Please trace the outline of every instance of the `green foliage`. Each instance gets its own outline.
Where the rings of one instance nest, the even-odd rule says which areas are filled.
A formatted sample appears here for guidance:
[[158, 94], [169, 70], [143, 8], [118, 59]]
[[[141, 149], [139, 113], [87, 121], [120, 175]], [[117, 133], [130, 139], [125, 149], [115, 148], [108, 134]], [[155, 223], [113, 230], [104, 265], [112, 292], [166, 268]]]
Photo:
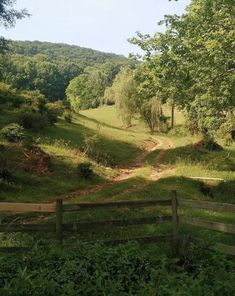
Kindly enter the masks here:
[[70, 110], [66, 110], [63, 114], [64, 118], [67, 123], [72, 123], [72, 112]]
[[136, 38], [131, 39], [131, 42], [141, 47], [145, 52], [144, 60], [149, 70], [148, 76], [144, 77], [142, 81], [150, 93], [155, 86], [158, 90], [163, 101], [169, 101], [172, 106], [177, 105], [184, 109], [189, 113], [188, 120], [188, 124], [192, 133], [199, 131], [205, 134], [209, 133], [212, 137], [226, 121], [228, 114], [234, 111], [235, 106], [234, 102], [234, 52], [235, 20], [234, 16], [235, 8], [232, 0], [193, 0], [187, 9], [186, 13], [181, 16], [166, 16], [164, 20], [159, 24], [164, 24], [167, 28], [165, 33], [157, 33], [152, 37], [138, 33]]
[[43, 113], [47, 110], [45, 106], [47, 101], [46, 100], [44, 96], [38, 91], [26, 91], [24, 90], [20, 91], [16, 89], [11, 86], [4, 83], [0, 83], [0, 107], [1, 105], [6, 109], [20, 109], [18, 108], [24, 109], [24, 111], [30, 110], [30, 111]]
[[7, 182], [9, 182], [12, 178], [12, 173], [6, 168], [4, 168], [0, 167], [0, 180]]
[[148, 127], [152, 133], [156, 132], [154, 131], [162, 132], [166, 132], [167, 130], [167, 126], [166, 119], [162, 113], [162, 110], [160, 101], [158, 97], [154, 97], [148, 101], [143, 102], [143, 103], [140, 108], [140, 113], [141, 117]]
[[[28, 41], [11, 41], [9, 44], [11, 50], [6, 58], [0, 58], [1, 80], [19, 89], [33, 90], [37, 89], [51, 102], [61, 99], [65, 99], [65, 92], [67, 87], [72, 79], [84, 73], [90, 72], [89, 67], [95, 67], [93, 73], [98, 72], [107, 77], [103, 78], [101, 83], [110, 84], [122, 64], [126, 63], [125, 57], [112, 54], [108, 54], [93, 50], [64, 44], [56, 44], [36, 41], [32, 42]], [[90, 78], [95, 82], [95, 87], [100, 87], [99, 73], [96, 73], [94, 78]]]
[[16, 123], [11, 123], [13, 124], [10, 124], [1, 129], [1, 133], [4, 137], [4, 138], [10, 142], [14, 143], [18, 143], [22, 141], [24, 139], [25, 135], [24, 128], [20, 125]]
[[[23, 98], [17, 91], [16, 89], [15, 89], [11, 86], [4, 83], [0, 83], [0, 105], [6, 104], [7, 105], [10, 107], [14, 107], [12, 108], [18, 107], [23, 104], [24, 99]], [[2, 108], [1, 106], [0, 108]]]
[[233, 112], [231, 112], [227, 114], [227, 116], [226, 121], [221, 125], [220, 130], [218, 134], [224, 139], [226, 145], [228, 146], [232, 144], [235, 139], [234, 135], [235, 131], [235, 116]]
[[177, 126], [179, 127], [175, 127], [169, 131], [169, 135], [174, 136], [180, 137], [184, 137], [188, 136], [189, 132], [184, 126]]
[[105, 92], [105, 88], [111, 84], [116, 75], [119, 70], [120, 65], [109, 63], [105, 63], [105, 64], [87, 68], [84, 73], [73, 79], [70, 83], [66, 91], [67, 98], [71, 105], [74, 110], [77, 111], [83, 109], [95, 108], [99, 106], [101, 102]]
[[26, 129], [34, 131], [40, 131], [45, 128], [49, 124], [48, 117], [45, 115], [41, 115], [40, 113], [28, 112], [23, 112], [18, 115], [18, 122]]
[[100, 149], [101, 144], [102, 140], [96, 135], [92, 136], [89, 136], [85, 137], [83, 146], [81, 148], [84, 153], [85, 154], [96, 162], [105, 166], [112, 166], [116, 165], [116, 162], [113, 156], [107, 151], [102, 151], [105, 149]]
[[[16, 0], [1, 0], [0, 5], [0, 26], [4, 26], [6, 28], [13, 27], [15, 24], [17, 20], [22, 19], [28, 16], [30, 16], [29, 15], [26, 9], [18, 10], [14, 9], [14, 6], [16, 2]], [[2, 37], [0, 37], [0, 53], [5, 52], [7, 49], [8, 51], [8, 45], [6, 40]]]
[[[135, 243], [111, 248], [97, 244], [93, 246], [79, 243], [75, 251], [67, 250], [49, 250], [41, 251], [37, 248], [30, 253], [22, 255], [1, 255], [0, 260], [0, 293], [5, 296], [19, 296], [30, 295], [37, 296], [46, 295], [51, 296], [58, 295], [82, 295], [86, 296], [97, 295], [145, 295], [174, 296], [188, 295], [201, 296], [208, 295], [212, 296], [219, 295], [232, 296], [234, 291], [234, 263], [218, 254], [192, 244], [186, 258], [163, 255], [157, 256], [159, 250], [155, 245], [145, 251]], [[194, 267], [189, 270], [186, 259], [190, 259], [190, 264]]]
[[80, 177], [85, 178], [85, 179], [90, 178], [93, 173], [92, 166], [92, 164], [88, 162], [83, 162], [85, 163], [80, 163], [77, 168], [78, 173]]
[[45, 105], [47, 112], [47, 116], [50, 123], [52, 124], [57, 122], [59, 116], [62, 116], [64, 111], [64, 107], [61, 101], [59, 101], [52, 103], [48, 103]]
[[201, 140], [202, 147], [208, 150], [213, 151], [220, 151], [224, 149], [220, 146], [220, 145], [215, 142], [213, 138], [209, 135], [204, 135], [202, 142]]
[[120, 72], [116, 77], [114, 81], [112, 86], [106, 90], [105, 97], [106, 102], [115, 102], [118, 114], [121, 119], [123, 123], [126, 127], [130, 127], [133, 116], [136, 112], [136, 99], [137, 91], [136, 93], [137, 86], [136, 82], [134, 78], [134, 72], [127, 68], [123, 68]]

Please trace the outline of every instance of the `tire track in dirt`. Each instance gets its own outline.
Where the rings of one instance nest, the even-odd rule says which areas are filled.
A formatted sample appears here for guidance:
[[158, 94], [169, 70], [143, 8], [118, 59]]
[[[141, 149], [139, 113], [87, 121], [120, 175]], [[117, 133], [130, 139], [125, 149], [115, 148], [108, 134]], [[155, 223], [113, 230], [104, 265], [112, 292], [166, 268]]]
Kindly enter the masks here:
[[164, 175], [172, 175], [175, 173], [175, 169], [167, 166], [161, 165], [161, 163], [167, 153], [168, 150], [174, 148], [174, 144], [170, 139], [166, 138], [160, 138], [154, 137], [149, 140], [145, 141], [142, 147], [142, 151], [134, 162], [126, 168], [122, 167], [118, 168], [118, 175], [108, 180], [104, 183], [83, 189], [61, 196], [65, 200], [71, 200], [80, 196], [83, 196], [100, 191], [101, 190], [112, 186], [121, 182], [132, 178], [136, 176], [145, 166], [144, 162], [147, 156], [151, 153], [157, 150], [161, 150], [158, 154], [155, 159], [155, 165], [153, 166], [151, 174], [146, 178], [146, 183], [139, 185], [135, 185], [123, 191], [121, 195], [131, 192], [137, 191], [146, 186], [150, 183], [158, 180]]
[[[129, 167], [125, 168], [119, 168], [118, 170], [119, 172], [117, 176], [106, 181], [105, 183], [96, 185], [67, 194], [60, 196], [63, 200], [72, 200], [81, 196], [85, 196], [91, 193], [99, 192], [103, 189], [108, 188], [123, 181], [130, 179], [136, 176], [139, 171], [145, 167], [145, 160], [148, 155], [156, 150], [160, 150], [154, 161], [155, 163], [152, 169], [151, 174], [147, 177], [145, 182], [137, 185], [133, 185], [129, 188], [125, 189], [121, 192], [112, 195], [111, 199], [118, 196], [122, 196], [129, 193], [136, 192], [144, 188], [150, 184], [158, 180], [165, 175], [172, 175], [176, 172], [174, 168], [169, 168], [169, 166], [163, 165], [161, 163], [169, 150], [174, 148], [174, 143], [167, 138], [159, 138], [155, 137], [150, 140], [146, 141], [142, 147], [142, 151], [137, 158]], [[41, 215], [43, 216], [27, 219], [22, 224], [32, 223], [40, 221], [44, 221], [48, 219], [47, 215]]]

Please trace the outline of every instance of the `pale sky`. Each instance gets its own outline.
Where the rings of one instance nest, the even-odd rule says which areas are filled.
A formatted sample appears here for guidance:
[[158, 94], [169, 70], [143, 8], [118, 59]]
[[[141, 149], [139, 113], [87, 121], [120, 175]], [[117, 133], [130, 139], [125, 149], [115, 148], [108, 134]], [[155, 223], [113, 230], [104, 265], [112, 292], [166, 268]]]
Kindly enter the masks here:
[[158, 31], [162, 31], [164, 29], [157, 26], [158, 21], [162, 20], [166, 14], [182, 14], [185, 8], [190, 2], [190, 0], [169, 1], [167, 0], [17, 0], [17, 8], [27, 8], [32, 15], [29, 19], [18, 21], [15, 27], [7, 30], [3, 30], [2, 35], [6, 38], [16, 40], [35, 40], [67, 43], [95, 49], [103, 51], [127, 55], [139, 51], [136, 47], [128, 43], [127, 39], [134, 36], [136, 31], [146, 34], [153, 34]]

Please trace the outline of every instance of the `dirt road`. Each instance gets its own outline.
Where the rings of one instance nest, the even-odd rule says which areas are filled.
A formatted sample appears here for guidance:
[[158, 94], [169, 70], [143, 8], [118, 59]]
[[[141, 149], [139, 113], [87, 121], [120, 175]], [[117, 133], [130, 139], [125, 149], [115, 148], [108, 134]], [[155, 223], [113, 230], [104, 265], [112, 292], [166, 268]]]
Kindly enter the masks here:
[[174, 143], [170, 139], [163, 137], [152, 137], [142, 145], [142, 151], [134, 162], [127, 167], [119, 167], [117, 176], [106, 181], [105, 183], [96, 185], [91, 187], [74, 192], [73, 192], [61, 197], [64, 199], [71, 199], [76, 198], [79, 196], [83, 196], [87, 194], [97, 192], [103, 189], [111, 186], [118, 183], [129, 179], [134, 177], [146, 166], [145, 161], [146, 157], [151, 153], [157, 150], [160, 150], [155, 159], [154, 164], [151, 168], [151, 173], [146, 178], [146, 182], [144, 185], [142, 184], [139, 186], [125, 190], [125, 192], [135, 191], [146, 185], [146, 183], [151, 182], [155, 181], [159, 179], [164, 175], [172, 175], [175, 173], [175, 169], [168, 166], [161, 165], [161, 163], [165, 156], [168, 150], [174, 148]]

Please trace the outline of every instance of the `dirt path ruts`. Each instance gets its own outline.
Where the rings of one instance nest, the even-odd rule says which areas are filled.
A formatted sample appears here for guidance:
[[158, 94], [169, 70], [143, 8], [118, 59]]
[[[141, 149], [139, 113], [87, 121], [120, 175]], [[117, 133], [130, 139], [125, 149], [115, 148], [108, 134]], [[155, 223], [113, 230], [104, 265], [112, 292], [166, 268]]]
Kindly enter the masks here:
[[[148, 155], [149, 154], [157, 150], [160, 150], [155, 159], [155, 163], [153, 167], [150, 175], [146, 178], [146, 182], [132, 186], [115, 195], [112, 195], [112, 198], [116, 196], [120, 196], [129, 193], [138, 191], [147, 186], [151, 183], [158, 180], [165, 175], [172, 175], [175, 173], [175, 169], [168, 166], [162, 165], [161, 163], [167, 153], [168, 150], [174, 148], [174, 143], [167, 138], [161, 138], [155, 137], [145, 142], [142, 148], [142, 152], [134, 162], [127, 168], [119, 168], [118, 171], [119, 171], [118, 175], [102, 184], [100, 184], [80, 190], [61, 196], [62, 199], [67, 200], [71, 200], [80, 196], [83, 196], [100, 191], [101, 190], [112, 186], [113, 185], [129, 179], [135, 176], [145, 165], [145, 160]], [[32, 218], [28, 220], [24, 221], [24, 224], [47, 220], [47, 216], [43, 216]]]
[[148, 183], [155, 181], [159, 179], [164, 175], [172, 175], [175, 173], [175, 169], [160, 164], [164, 158], [168, 150], [174, 148], [174, 144], [170, 139], [161, 137], [163, 138], [154, 137], [144, 143], [142, 147], [142, 152], [138, 157], [129, 167], [125, 168], [118, 168], [118, 175], [106, 181], [105, 183], [96, 185], [91, 187], [73, 192], [61, 197], [64, 199], [70, 200], [74, 198], [92, 193], [97, 192], [105, 188], [111, 187], [113, 185], [133, 177], [144, 167], [144, 161], [147, 155], [157, 150], [161, 150], [156, 157], [155, 161], [155, 165], [153, 166], [151, 174], [146, 178], [147, 183], [146, 183], [132, 187], [123, 191], [122, 194], [138, 190], [145, 186]]

